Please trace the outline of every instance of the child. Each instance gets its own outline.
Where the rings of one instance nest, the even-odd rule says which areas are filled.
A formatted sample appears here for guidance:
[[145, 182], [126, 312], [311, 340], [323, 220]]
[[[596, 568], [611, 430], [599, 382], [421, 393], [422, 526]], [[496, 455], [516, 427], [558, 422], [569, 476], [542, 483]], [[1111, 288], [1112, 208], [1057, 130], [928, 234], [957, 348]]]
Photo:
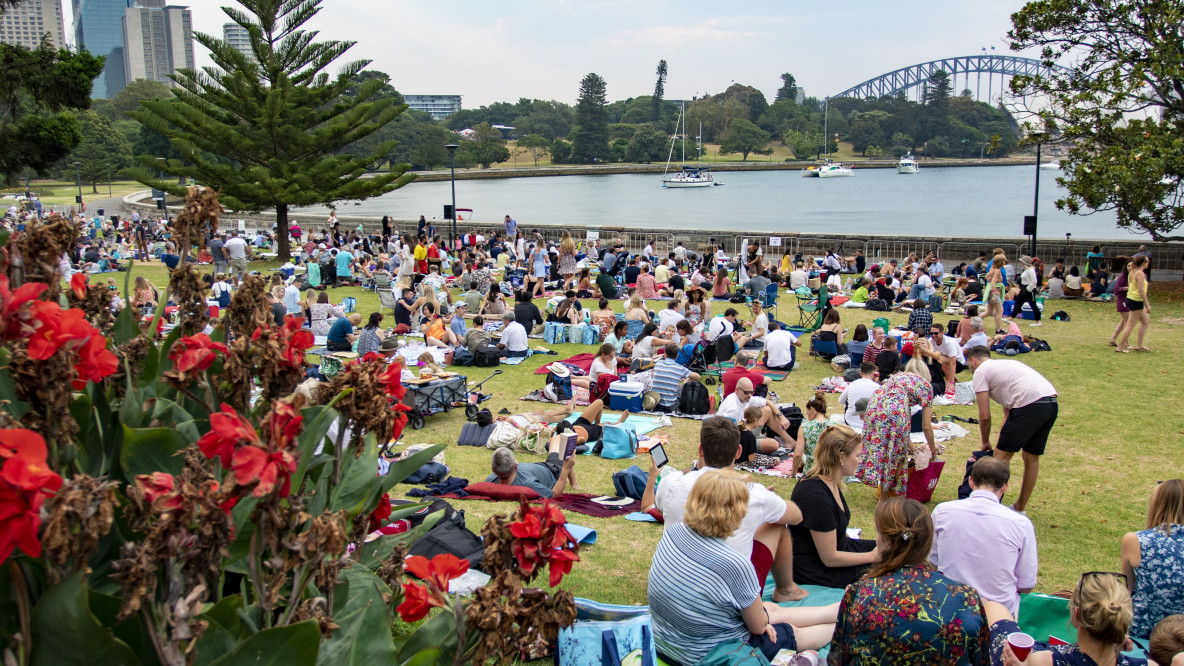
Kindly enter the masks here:
[[763, 413], [760, 407], [750, 406], [743, 412], [744, 422], [740, 427], [741, 453], [737, 463], [748, 463], [751, 467], [765, 468], [776, 467], [781, 461], [776, 455], [768, 455], [774, 453], [779, 447], [778, 440], [766, 437], [760, 437], [760, 423]]
[[884, 350], [877, 355], [876, 362], [878, 373], [878, 380], [882, 382], [895, 373], [900, 364], [900, 356], [897, 350], [897, 346], [898, 342], [896, 337], [890, 335], [885, 338], [884, 346]]

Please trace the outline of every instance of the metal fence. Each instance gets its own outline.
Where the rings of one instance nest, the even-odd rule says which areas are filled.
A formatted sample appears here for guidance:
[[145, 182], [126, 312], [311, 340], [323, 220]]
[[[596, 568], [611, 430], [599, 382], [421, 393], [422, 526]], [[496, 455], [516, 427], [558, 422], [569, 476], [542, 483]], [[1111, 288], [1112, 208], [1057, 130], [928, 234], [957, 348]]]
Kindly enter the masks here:
[[864, 253], [869, 263], [880, 263], [892, 259], [902, 260], [914, 253], [919, 257], [923, 257], [930, 252], [939, 253], [941, 246], [938, 242], [926, 241], [900, 240], [872, 240], [865, 243]]
[[1013, 261], [1022, 255], [1022, 250], [1018, 244], [1006, 244], [971, 242], [946, 242], [941, 244], [937, 255], [948, 271], [960, 262], [971, 263], [982, 253], [986, 253], [988, 259], [993, 256], [993, 252], [995, 248], [1003, 249], [1009, 260]]

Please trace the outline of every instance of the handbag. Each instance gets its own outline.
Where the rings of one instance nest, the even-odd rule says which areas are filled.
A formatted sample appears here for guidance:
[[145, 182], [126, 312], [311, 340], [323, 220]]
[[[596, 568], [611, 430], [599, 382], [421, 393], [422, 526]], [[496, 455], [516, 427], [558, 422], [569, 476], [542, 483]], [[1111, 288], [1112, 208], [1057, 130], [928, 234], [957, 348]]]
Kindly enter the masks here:
[[623, 423], [604, 425], [602, 429], [599, 456], [608, 459], [632, 458], [636, 453], [639, 442], [635, 426], [627, 422]]
[[571, 626], [560, 630], [556, 652], [556, 663], [560, 666], [619, 666], [624, 663], [635, 664], [642, 666], [657, 666], [656, 648], [653, 640], [651, 615], [647, 607], [602, 604], [578, 597], [575, 601], [577, 612], [576, 622]]
[[598, 326], [588, 325], [584, 327], [582, 341], [584, 345], [597, 345], [600, 341], [600, 332]]

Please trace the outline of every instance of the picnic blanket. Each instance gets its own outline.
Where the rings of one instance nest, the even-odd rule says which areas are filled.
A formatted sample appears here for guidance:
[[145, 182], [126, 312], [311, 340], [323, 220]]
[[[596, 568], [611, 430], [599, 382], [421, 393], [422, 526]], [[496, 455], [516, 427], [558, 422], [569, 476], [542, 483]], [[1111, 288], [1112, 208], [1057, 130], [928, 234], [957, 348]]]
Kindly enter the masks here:
[[[552, 502], [564, 510], [600, 518], [608, 518], [627, 515], [641, 510], [641, 501], [636, 501], [620, 506], [606, 506], [592, 501], [592, 497], [599, 497], [599, 495], [576, 493], [565, 493], [551, 498]], [[519, 499], [496, 499], [483, 495], [466, 492], [465, 496], [455, 493], [440, 495], [444, 499], [499, 501], [506, 501], [517, 502]], [[531, 501], [531, 503], [542, 503], [540, 499]]]
[[[586, 406], [590, 404], [590, 399], [589, 390], [580, 386], [573, 386], [572, 388], [575, 405], [580, 406]], [[544, 395], [542, 388], [529, 393], [525, 396], [521, 397], [520, 400], [529, 401], [544, 402], [554, 404], [560, 404], [551, 400]], [[570, 401], [562, 401], [566, 403]]]
[[505, 357], [501, 358], [501, 364], [508, 365], [516, 365], [520, 364], [526, 360], [530, 355], [534, 355], [532, 351], [528, 350], [528, 355], [521, 357]]

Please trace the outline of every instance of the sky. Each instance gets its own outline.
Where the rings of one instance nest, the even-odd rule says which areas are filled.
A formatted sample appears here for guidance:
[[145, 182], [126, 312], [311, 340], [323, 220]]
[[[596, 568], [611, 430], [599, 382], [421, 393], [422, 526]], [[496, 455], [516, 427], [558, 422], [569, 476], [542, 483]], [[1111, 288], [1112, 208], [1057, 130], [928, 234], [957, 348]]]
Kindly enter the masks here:
[[[340, 61], [362, 59], [373, 61], [369, 68], [386, 72], [397, 89], [406, 94], [462, 94], [464, 109], [526, 97], [574, 103], [582, 76], [594, 71], [606, 80], [609, 101], [653, 93], [658, 60], [668, 61], [666, 99], [685, 99], [722, 91], [734, 82], [755, 86], [772, 101], [783, 72], [791, 72], [809, 96], [825, 97], [895, 69], [940, 58], [979, 54], [984, 47], [1006, 55], [1010, 14], [1024, 6], [1023, 0], [932, 1], [918, 0], [902, 3], [862, 0], [835, 2], [765, 1], [729, 2], [596, 0], [532, 2], [511, 0], [497, 2], [401, 0], [323, 0], [321, 12], [309, 24], [324, 39], [357, 41]], [[238, 4], [227, 0], [170, 0], [191, 8], [195, 30], [219, 36], [227, 19], [219, 7]], [[205, 49], [197, 44], [198, 67], [212, 64]], [[64, 7], [69, 26], [70, 1]]]

